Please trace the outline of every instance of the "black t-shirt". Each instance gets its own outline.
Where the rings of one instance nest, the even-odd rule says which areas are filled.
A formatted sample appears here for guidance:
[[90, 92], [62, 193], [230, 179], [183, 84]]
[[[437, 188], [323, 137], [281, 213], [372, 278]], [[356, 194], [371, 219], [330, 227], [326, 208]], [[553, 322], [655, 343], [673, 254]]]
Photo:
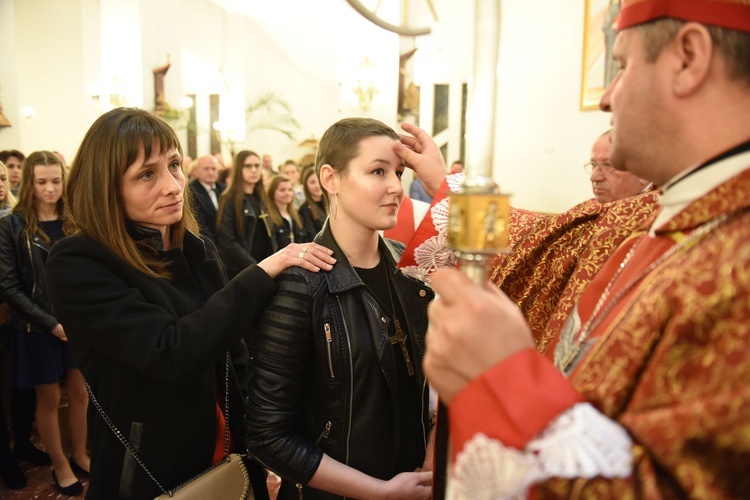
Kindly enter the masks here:
[[[409, 375], [400, 342], [391, 345], [398, 377], [398, 400], [401, 429], [401, 443], [398, 453], [395, 471], [410, 471], [421, 465], [424, 446], [422, 438], [421, 421], [421, 414], [422, 398], [416, 375]], [[394, 291], [392, 287], [389, 295], [385, 261], [382, 257], [379, 264], [372, 269], [354, 268], [370, 292], [378, 302], [382, 310], [390, 319], [388, 335], [392, 337], [396, 334], [391, 303], [391, 296], [395, 307], [395, 314], [404, 332], [407, 336], [406, 345], [413, 367], [415, 362], [407, 321]], [[391, 274], [390, 282], [393, 287], [393, 278]]]
[[55, 243], [64, 237], [63, 226], [63, 221], [59, 219], [58, 220], [44, 221], [39, 221], [40, 227], [45, 234], [49, 237], [53, 244]]

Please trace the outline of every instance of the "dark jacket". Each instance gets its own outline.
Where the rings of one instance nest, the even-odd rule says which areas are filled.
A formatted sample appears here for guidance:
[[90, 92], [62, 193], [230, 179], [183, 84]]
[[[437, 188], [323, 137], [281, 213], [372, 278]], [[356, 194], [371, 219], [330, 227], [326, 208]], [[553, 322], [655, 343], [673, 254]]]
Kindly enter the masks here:
[[14, 213], [0, 220], [0, 293], [3, 301], [11, 307], [10, 326], [21, 331], [51, 332], [58, 323], [53, 313], [53, 307], [48, 298], [45, 276], [45, 265], [51, 244], [45, 243], [39, 235], [30, 237], [24, 233], [26, 222], [22, 214]]
[[[387, 337], [391, 319], [366, 288], [334, 240], [327, 223], [315, 242], [333, 249], [337, 262], [331, 272], [312, 273], [299, 268], [291, 268], [278, 277], [279, 292], [263, 316], [252, 353], [246, 432], [248, 449], [260, 461], [283, 478], [278, 499], [299, 498], [295, 484], [305, 485], [315, 473], [324, 453], [371, 476], [389, 479], [398, 472], [393, 470], [399, 450], [402, 415], [398, 404], [397, 361]], [[392, 275], [397, 297], [406, 316], [417, 388], [414, 397], [420, 400], [421, 415], [422, 441], [425, 447], [428, 428], [428, 391], [421, 365], [425, 349], [424, 338], [427, 326], [427, 307], [434, 294], [427, 286], [395, 270], [396, 261], [403, 248], [401, 244], [380, 238], [380, 250]], [[306, 486], [302, 491], [304, 498], [336, 498]]]
[[306, 201], [299, 209], [299, 215], [303, 222], [303, 226], [305, 234], [306, 241], [312, 241], [322, 228], [327, 216], [325, 210], [324, 202], [318, 204], [321, 210], [320, 216], [317, 220], [313, 218], [312, 210]]
[[227, 274], [231, 278], [250, 265], [257, 264], [258, 260], [251, 254], [254, 232], [258, 230], [265, 230], [269, 236], [273, 247], [270, 249], [269, 255], [277, 250], [273, 236], [272, 225], [266, 213], [260, 219], [248, 200], [245, 196], [242, 203], [243, 231], [241, 235], [237, 230], [233, 199], [228, 200], [217, 229], [218, 233], [218, 243], [219, 255], [226, 268]]
[[[200, 226], [201, 232], [210, 238], [216, 245], [217, 241], [217, 210], [213, 203], [207, 190], [196, 178], [189, 185], [193, 200], [192, 204], [196, 218]], [[218, 181], [215, 185], [215, 192], [217, 201], [223, 192], [226, 186]]]
[[276, 248], [281, 249], [294, 242], [297, 243], [311, 242], [313, 238], [307, 238], [303, 228], [292, 222], [292, 226], [291, 229], [289, 223], [286, 219], [282, 219], [282, 224], [281, 226], [274, 224], [272, 229]]
[[[247, 351], [240, 339], [276, 291], [276, 285], [263, 270], [252, 266], [227, 285], [212, 244], [187, 233], [183, 248], [159, 252], [170, 264], [173, 280], [150, 277], [125, 264], [109, 253], [105, 247], [85, 236], [68, 236], [55, 245], [48, 259], [47, 274], [50, 297], [65, 328], [73, 355], [101, 405], [117, 427], [133, 445], [156, 479], [167, 488], [172, 488], [210, 466], [216, 441], [217, 398], [223, 402], [224, 356], [231, 349], [233, 359], [229, 422], [236, 450], [242, 449], [242, 388], [247, 378]], [[162, 493], [118, 440], [91, 404], [88, 417], [92, 467], [87, 499], [152, 498]], [[138, 227], [132, 235], [142, 244], [148, 242], [158, 249], [161, 243], [158, 232]]]

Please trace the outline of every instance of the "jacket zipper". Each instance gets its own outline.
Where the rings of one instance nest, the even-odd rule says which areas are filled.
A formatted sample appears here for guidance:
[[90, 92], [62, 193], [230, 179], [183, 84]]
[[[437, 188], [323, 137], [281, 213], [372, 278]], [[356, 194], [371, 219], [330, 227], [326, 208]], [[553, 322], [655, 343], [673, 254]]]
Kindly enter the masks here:
[[[353, 408], [352, 407], [352, 402], [353, 398], [351, 392], [353, 389], [354, 382], [352, 353], [350, 337], [345, 320], [343, 324], [347, 342], [350, 373], [349, 390], [350, 390], [349, 399], [348, 415], [346, 439], [346, 458], [345, 465], [349, 465], [350, 446], [352, 419]], [[340, 311], [344, 311], [339, 295], [336, 296]]]
[[[423, 443], [425, 450], [427, 449], [428, 435], [428, 431], [425, 425], [424, 419], [425, 409], [425, 399], [426, 393], [428, 394], [428, 386], [426, 381], [426, 377], [422, 373], [422, 385], [420, 403], [420, 421], [422, 429]], [[409, 332], [415, 331], [412, 326], [407, 315], [407, 327]], [[398, 291], [398, 287], [396, 287], [396, 297], [403, 309], [403, 304], [401, 304], [401, 298]], [[394, 272], [394, 276], [398, 276], [398, 273]], [[417, 347], [412, 343], [412, 347]], [[411, 340], [413, 337], [409, 336]], [[427, 398], [429, 401], [429, 394]]]
[[329, 437], [331, 426], [332, 428], [332, 421], [328, 420], [325, 425], [325, 427], [318, 438], [315, 443], [316, 446], [318, 446], [322, 439], [326, 439]]
[[332, 346], [331, 348], [332, 340], [332, 335], [330, 325], [330, 323], [324, 323], [324, 330], [326, 339], [326, 343], [328, 363], [330, 374], [331, 379], [335, 379], [332, 361]]
[[[325, 425], [325, 427], [318, 438], [315, 443], [316, 447], [322, 439], [326, 439], [329, 437], [331, 426], [332, 428], [332, 423], [329, 419]], [[295, 486], [298, 490], [298, 496], [299, 500], [303, 500], [302, 490], [303, 492], [303, 485], [300, 483], [296, 483]]]

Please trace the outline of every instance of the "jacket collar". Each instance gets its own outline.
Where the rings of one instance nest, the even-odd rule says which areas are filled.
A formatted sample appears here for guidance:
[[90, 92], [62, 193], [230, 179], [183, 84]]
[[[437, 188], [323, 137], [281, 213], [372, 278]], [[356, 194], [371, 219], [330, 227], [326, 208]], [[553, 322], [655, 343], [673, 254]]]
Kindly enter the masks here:
[[[329, 220], [326, 220], [321, 231], [316, 237], [314, 242], [333, 250], [333, 256], [337, 261], [332, 270], [323, 274], [331, 293], [338, 293], [350, 290], [357, 287], [364, 286], [364, 284], [336, 242], [330, 229]], [[379, 236], [379, 249], [381, 256], [386, 259], [387, 266], [391, 269], [396, 269], [396, 263], [398, 259], [398, 252], [391, 242], [386, 240]]]
[[[139, 247], [149, 249], [158, 253], [164, 251], [163, 243], [160, 230], [149, 228], [130, 222], [126, 222], [126, 229], [135, 242]], [[183, 253], [188, 254], [197, 254], [202, 256], [204, 261], [213, 260], [208, 254], [204, 240], [195, 235], [187, 230], [183, 243]]]

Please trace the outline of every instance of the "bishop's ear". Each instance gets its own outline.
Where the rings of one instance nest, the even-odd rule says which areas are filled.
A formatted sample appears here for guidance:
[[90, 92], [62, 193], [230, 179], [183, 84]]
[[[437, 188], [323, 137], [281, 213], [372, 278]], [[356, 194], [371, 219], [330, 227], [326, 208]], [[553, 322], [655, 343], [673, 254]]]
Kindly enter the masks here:
[[673, 50], [680, 67], [675, 73], [672, 83], [673, 89], [676, 95], [683, 97], [690, 95], [699, 89], [708, 77], [713, 61], [716, 57], [713, 53], [713, 44], [710, 33], [705, 27], [697, 23], [688, 23], [681, 28], [673, 41]]

